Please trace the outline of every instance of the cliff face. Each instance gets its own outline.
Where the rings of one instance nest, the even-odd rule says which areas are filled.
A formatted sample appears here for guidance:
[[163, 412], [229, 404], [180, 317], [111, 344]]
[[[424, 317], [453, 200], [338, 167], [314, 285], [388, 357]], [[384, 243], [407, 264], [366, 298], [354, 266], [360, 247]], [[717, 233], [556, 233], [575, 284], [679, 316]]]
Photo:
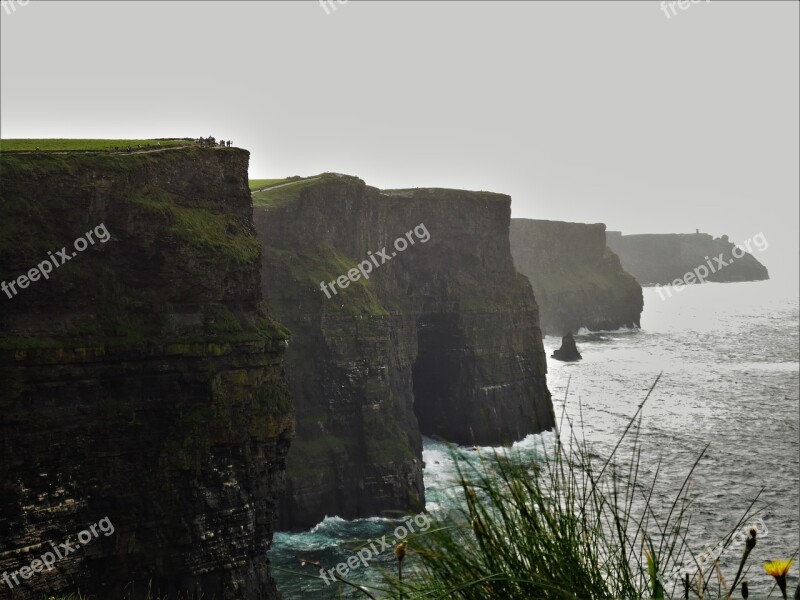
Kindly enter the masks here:
[[[726, 236], [715, 238], [708, 234], [658, 234], [622, 235], [618, 232], [608, 232], [608, 246], [619, 255], [623, 267], [635, 277], [641, 285], [670, 284], [703, 265], [708, 274], [704, 279], [715, 282], [757, 281], [769, 279], [768, 270], [748, 251], [766, 249], [766, 241], [760, 233], [739, 250]], [[715, 257], [721, 258], [721, 264]]]
[[511, 250], [516, 268], [530, 280], [540, 311], [541, 328], [546, 334], [561, 335], [586, 327], [591, 330], [611, 330], [623, 327], [638, 327], [643, 306], [642, 290], [633, 277], [623, 270], [618, 257], [606, 247], [605, 225], [522, 219], [511, 219]]
[[[545, 381], [546, 365], [535, 304], [528, 282], [514, 271], [508, 244], [510, 198], [495, 194], [433, 189], [380, 191], [353, 177], [328, 175], [254, 195], [256, 227], [264, 247], [263, 292], [278, 317], [294, 334], [286, 355], [286, 371], [296, 406], [297, 434], [288, 458], [288, 487], [280, 513], [283, 529], [309, 528], [328, 514], [349, 518], [378, 514], [381, 510], [416, 510], [424, 505], [420, 434], [437, 435], [453, 442], [491, 444], [512, 441], [553, 426], [553, 411]], [[320, 290], [320, 282], [331, 282], [385, 248], [389, 259], [364, 277], [333, 294]], [[392, 245], [401, 237], [415, 241], [400, 253]]]
[[[247, 178], [248, 153], [240, 150], [190, 148], [144, 154], [4, 154], [0, 160], [0, 281], [11, 282], [63, 248], [73, 257], [11, 297], [0, 295], [0, 370], [3, 382], [0, 399], [0, 572], [16, 572], [67, 540], [77, 549], [46, 571], [18, 578], [19, 585], [0, 584], [14, 599], [34, 600], [48, 594], [76, 590], [103, 598], [120, 598], [124, 589], [139, 599], [148, 587], [174, 598], [179, 591], [224, 599], [278, 598], [266, 564], [294, 421], [281, 366], [285, 333], [260, 306], [260, 247], [254, 234]], [[77, 548], [75, 535], [104, 519], [113, 524], [113, 531]], [[96, 240], [82, 251], [72, 242], [92, 231]]]

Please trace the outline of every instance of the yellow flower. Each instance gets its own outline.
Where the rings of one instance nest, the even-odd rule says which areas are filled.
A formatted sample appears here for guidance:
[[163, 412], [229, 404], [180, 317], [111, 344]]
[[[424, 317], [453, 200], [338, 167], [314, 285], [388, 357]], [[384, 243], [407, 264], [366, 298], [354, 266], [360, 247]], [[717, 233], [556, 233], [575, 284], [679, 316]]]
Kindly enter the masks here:
[[776, 578], [781, 577], [785, 577], [788, 573], [793, 562], [792, 560], [783, 561], [779, 560], [764, 563], [764, 567], [767, 574]]
[[787, 582], [786, 577], [791, 567], [793, 561], [791, 560], [783, 561], [779, 560], [764, 563], [764, 567], [767, 574], [774, 577], [784, 599], [787, 600], [787, 590], [786, 592]]

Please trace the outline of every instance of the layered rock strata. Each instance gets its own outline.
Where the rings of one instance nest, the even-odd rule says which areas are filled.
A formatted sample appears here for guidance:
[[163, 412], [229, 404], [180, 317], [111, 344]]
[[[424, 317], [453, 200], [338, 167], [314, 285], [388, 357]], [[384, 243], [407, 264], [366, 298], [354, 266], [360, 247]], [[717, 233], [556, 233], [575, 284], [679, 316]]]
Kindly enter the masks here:
[[[419, 509], [425, 504], [422, 477], [421, 434], [463, 444], [502, 444], [552, 427], [553, 411], [545, 380], [546, 366], [535, 301], [528, 282], [514, 270], [508, 240], [510, 197], [498, 194], [438, 189], [378, 190], [353, 177], [329, 174], [254, 194], [256, 227], [263, 245], [263, 292], [278, 318], [294, 335], [286, 354], [286, 370], [296, 407], [297, 435], [289, 455], [288, 486], [281, 508], [281, 526], [290, 529], [309, 528], [327, 515], [351, 518]], [[367, 279], [357, 268], [385, 248], [388, 259], [376, 258]], [[344, 288], [334, 282], [340, 277], [348, 282], [348, 271], [359, 275]], [[394, 244], [398, 237], [410, 241], [402, 252]]]
[[[242, 150], [189, 148], [140, 154], [7, 154], [0, 156], [0, 281], [16, 281], [17, 296], [0, 295], [0, 572], [17, 573], [18, 586], [0, 581], [1, 597], [28, 600], [77, 591], [99, 598], [143, 598], [146, 592], [223, 599], [277, 599], [267, 560], [293, 427], [293, 412], [282, 370], [284, 330], [272, 320], [261, 301], [260, 247], [253, 230], [251, 200], [247, 181], [248, 153]], [[65, 541], [76, 548], [42, 573], [22, 570]], [[23, 287], [19, 278], [62, 250], [66, 261]], [[78, 548], [76, 535], [105, 518], [114, 528]]]

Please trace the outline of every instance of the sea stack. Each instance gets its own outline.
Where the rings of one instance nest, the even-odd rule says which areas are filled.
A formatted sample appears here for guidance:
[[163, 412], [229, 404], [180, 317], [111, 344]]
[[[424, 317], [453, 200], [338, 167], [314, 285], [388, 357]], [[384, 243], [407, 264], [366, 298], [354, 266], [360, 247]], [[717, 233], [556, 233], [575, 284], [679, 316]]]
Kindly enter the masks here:
[[562, 337], [562, 344], [560, 348], [554, 351], [551, 357], [561, 361], [567, 362], [581, 360], [582, 357], [578, 350], [572, 333], [566, 333], [568, 334]]

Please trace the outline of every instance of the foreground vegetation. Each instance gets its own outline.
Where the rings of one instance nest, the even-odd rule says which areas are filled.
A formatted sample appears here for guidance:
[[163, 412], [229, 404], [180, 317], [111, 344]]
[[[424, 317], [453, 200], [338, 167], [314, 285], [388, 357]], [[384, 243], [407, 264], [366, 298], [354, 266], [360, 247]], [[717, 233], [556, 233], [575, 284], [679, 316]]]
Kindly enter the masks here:
[[[701, 565], [688, 549], [688, 482], [705, 451], [699, 455], [670, 506], [655, 506], [653, 499], [658, 470], [650, 483], [641, 481], [639, 470], [641, 451], [638, 434], [644, 400], [609, 456], [600, 463], [585, 441], [571, 433], [567, 441], [557, 435], [554, 449], [531, 466], [512, 453], [481, 458], [477, 463], [458, 460], [459, 486], [465, 500], [459, 524], [434, 529], [409, 541], [408, 550], [416, 552], [420, 565], [403, 583], [401, 576], [405, 545], [398, 554], [399, 576], [387, 578], [395, 598], [457, 598], [465, 600], [520, 599], [628, 600], [680, 598], [725, 599], [750, 596], [764, 598], [777, 587], [786, 599], [786, 576], [792, 560], [764, 564], [765, 570], [777, 580], [772, 589], [749, 590], [744, 575], [750, 553], [757, 542], [755, 529], [750, 529], [736, 573], [723, 574], [717, 557], [732, 545], [734, 536], [758, 512], [753, 510], [759, 494], [720, 544], [721, 551], [711, 564]], [[621, 461], [618, 457], [627, 439], [631, 455]], [[665, 576], [673, 571], [678, 574], [674, 581]], [[568, 421], [570, 433], [576, 431]]]

